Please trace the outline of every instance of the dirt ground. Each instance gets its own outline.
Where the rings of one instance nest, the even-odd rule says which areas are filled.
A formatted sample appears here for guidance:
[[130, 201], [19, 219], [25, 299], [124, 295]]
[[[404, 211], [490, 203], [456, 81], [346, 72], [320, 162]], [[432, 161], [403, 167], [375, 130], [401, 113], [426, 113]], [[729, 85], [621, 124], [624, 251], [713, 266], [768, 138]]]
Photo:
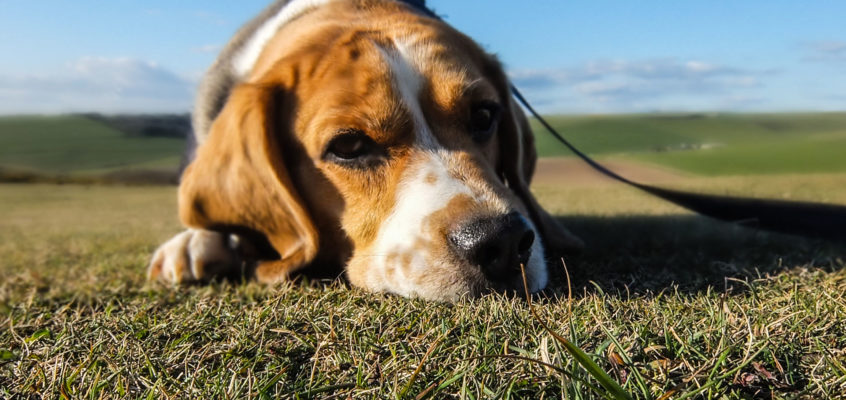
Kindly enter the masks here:
[[[580, 159], [572, 158], [540, 158], [538, 162], [532, 184], [537, 185], [566, 184], [607, 184], [614, 181], [596, 171]], [[602, 160], [601, 164], [626, 178], [643, 183], [666, 183], [676, 181], [686, 176], [684, 172], [623, 160]]]

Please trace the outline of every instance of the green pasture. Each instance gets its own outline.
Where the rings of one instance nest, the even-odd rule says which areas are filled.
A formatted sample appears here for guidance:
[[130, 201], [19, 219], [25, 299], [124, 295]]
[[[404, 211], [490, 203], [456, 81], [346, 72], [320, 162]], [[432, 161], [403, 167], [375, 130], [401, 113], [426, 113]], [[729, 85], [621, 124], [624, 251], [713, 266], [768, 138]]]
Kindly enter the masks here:
[[633, 154], [629, 158], [640, 161], [705, 175], [730, 175], [835, 172], [846, 172], [846, 128], [843, 135], [810, 135], [801, 138], [793, 137], [776, 140], [763, 140], [758, 143], [739, 143], [708, 150], [684, 152], [646, 153]]
[[[599, 158], [613, 156], [674, 168], [695, 174], [716, 175], [771, 174], [785, 173], [846, 172], [846, 113], [817, 113], [813, 114], [700, 114], [678, 115], [641, 115], [550, 117], [551, 124], [580, 149]], [[540, 156], [571, 156], [570, 152], [547, 134], [539, 124], [533, 123]]]
[[0, 168], [27, 171], [52, 175], [72, 175], [99, 174], [124, 169], [173, 170], [178, 166], [185, 140], [173, 138], [130, 136], [99, 121], [83, 116], [14, 116], [0, 118]]

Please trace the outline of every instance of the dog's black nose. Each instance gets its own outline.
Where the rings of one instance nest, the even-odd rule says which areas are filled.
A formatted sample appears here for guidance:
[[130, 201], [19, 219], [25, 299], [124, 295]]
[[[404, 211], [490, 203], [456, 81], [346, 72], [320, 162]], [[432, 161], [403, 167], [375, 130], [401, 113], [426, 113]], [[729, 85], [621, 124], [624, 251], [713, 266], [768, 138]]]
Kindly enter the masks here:
[[453, 250], [456, 254], [471, 263], [480, 267], [483, 272], [489, 279], [497, 281], [507, 281], [512, 279], [520, 273], [520, 264], [526, 264], [531, 254], [531, 247], [535, 238], [534, 233], [520, 214], [513, 212], [502, 216], [476, 220], [449, 234], [449, 240]]

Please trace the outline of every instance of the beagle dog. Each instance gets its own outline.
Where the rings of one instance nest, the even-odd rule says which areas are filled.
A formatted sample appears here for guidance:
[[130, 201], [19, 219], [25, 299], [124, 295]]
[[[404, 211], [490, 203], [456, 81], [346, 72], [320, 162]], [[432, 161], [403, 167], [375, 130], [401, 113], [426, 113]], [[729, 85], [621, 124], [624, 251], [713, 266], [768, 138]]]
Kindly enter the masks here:
[[534, 140], [524, 115], [510, 96], [509, 83], [499, 62], [470, 39], [411, 1], [389, 0], [278, 0], [236, 34], [210, 69], [200, 88], [193, 121], [197, 146], [195, 157], [183, 173], [179, 191], [179, 216], [186, 229], [156, 250], [148, 270], [149, 278], [174, 283], [203, 282], [223, 276], [245, 274], [267, 284], [285, 281], [300, 273], [345, 275], [351, 284], [370, 291], [446, 301], [497, 291], [523, 289], [522, 264], [530, 291], [538, 291], [548, 285], [547, 263], [581, 244], [542, 209], [528, 188], [536, 160]]

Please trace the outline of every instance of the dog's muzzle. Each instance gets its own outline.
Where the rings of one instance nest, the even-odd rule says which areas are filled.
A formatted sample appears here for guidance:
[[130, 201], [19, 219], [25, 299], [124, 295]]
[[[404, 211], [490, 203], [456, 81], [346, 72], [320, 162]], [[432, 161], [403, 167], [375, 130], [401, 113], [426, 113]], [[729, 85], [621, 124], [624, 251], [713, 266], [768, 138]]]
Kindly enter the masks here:
[[529, 226], [523, 216], [516, 212], [512, 212], [501, 216], [478, 219], [465, 224], [448, 235], [449, 242], [453, 253], [465, 261], [473, 265], [478, 266], [485, 276], [492, 281], [503, 283], [513, 282], [521, 273], [521, 266], [527, 263], [531, 254], [531, 248], [535, 238], [535, 233]]

